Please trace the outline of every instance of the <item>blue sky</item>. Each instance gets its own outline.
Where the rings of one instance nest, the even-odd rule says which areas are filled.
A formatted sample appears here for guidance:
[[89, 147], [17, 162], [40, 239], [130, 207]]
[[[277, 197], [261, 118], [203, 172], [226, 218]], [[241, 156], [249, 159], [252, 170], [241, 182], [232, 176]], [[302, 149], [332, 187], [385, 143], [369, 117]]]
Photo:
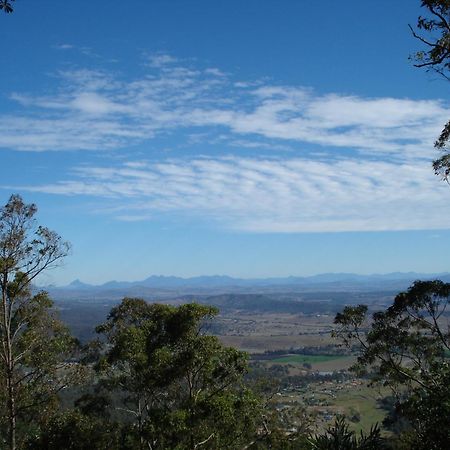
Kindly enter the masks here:
[[243, 277], [307, 275], [323, 272], [383, 273], [393, 271], [442, 272], [450, 268], [450, 188], [433, 175], [430, 162], [437, 156], [432, 144], [449, 115], [448, 83], [411, 66], [407, 56], [419, 47], [407, 28], [420, 15], [419, 1], [283, 1], [137, 0], [128, 3], [98, 0], [83, 8], [78, 2], [34, 1], [17, 0], [15, 14], [0, 16], [1, 59], [0, 146], [2, 169], [0, 196], [4, 204], [13, 191], [39, 206], [39, 221], [58, 231], [74, 248], [62, 267], [46, 275], [42, 282], [63, 284], [77, 278], [94, 284], [112, 279], [135, 280], [154, 274], [189, 276], [204, 274], [225, 274]]

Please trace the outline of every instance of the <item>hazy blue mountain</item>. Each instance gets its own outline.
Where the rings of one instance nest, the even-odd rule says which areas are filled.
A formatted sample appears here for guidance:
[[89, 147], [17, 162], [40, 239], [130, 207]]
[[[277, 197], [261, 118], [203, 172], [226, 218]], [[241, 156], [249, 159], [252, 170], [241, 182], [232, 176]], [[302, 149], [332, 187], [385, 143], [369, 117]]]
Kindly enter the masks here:
[[357, 287], [396, 288], [404, 288], [415, 280], [420, 279], [441, 279], [445, 281], [450, 281], [450, 273], [432, 274], [427, 274], [411, 272], [406, 273], [396, 272], [395, 273], [363, 275], [350, 273], [327, 273], [304, 277], [288, 276], [290, 277], [244, 279], [221, 275], [205, 276], [186, 278], [170, 276], [153, 275], [143, 280], [134, 282], [124, 281], [110, 281], [101, 285], [91, 285], [84, 283], [77, 279], [68, 285], [58, 289], [73, 290], [99, 290], [103, 291], [136, 289], [141, 288], [160, 289], [207, 288], [247, 288], [292, 286], [305, 287], [325, 287], [340, 286]]
[[68, 285], [63, 288], [70, 289], [91, 289], [96, 287], [94, 285], [90, 285], [82, 282], [78, 279], [77, 279], [73, 281]]

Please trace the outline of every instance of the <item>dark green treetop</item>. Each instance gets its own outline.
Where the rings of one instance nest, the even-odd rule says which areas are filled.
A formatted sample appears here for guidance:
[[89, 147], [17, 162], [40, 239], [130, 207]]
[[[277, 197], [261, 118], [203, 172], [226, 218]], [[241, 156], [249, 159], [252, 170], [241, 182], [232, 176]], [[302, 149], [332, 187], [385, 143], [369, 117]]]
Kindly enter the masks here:
[[359, 346], [359, 355], [353, 370], [370, 375], [372, 380], [391, 387], [397, 399], [397, 411], [408, 419], [415, 430], [414, 446], [420, 449], [435, 449], [446, 448], [450, 440], [450, 366], [449, 362], [450, 344], [449, 313], [450, 283], [435, 281], [417, 281], [407, 291], [397, 295], [392, 305], [387, 310], [375, 313], [369, 318], [367, 306], [347, 307], [335, 317], [336, 330], [334, 334], [350, 346], [357, 342]]
[[106, 352], [97, 364], [103, 387], [121, 400], [115, 409], [128, 418], [131, 447], [156, 449], [239, 448], [240, 444], [247, 442], [255, 431], [261, 405], [257, 397], [242, 385], [243, 377], [247, 370], [247, 355], [243, 352], [223, 346], [217, 337], [206, 334], [207, 323], [218, 313], [215, 308], [192, 303], [176, 307], [162, 304], [149, 304], [143, 300], [127, 298], [111, 311], [107, 321], [96, 329], [106, 340]]

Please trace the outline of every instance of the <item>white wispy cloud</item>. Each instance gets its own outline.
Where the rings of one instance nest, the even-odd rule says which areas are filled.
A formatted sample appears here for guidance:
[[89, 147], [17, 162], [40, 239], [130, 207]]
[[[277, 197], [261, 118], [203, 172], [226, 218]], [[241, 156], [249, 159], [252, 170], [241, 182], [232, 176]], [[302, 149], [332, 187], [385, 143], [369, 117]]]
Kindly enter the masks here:
[[188, 161], [176, 159], [158, 163], [130, 162], [118, 167], [78, 167], [72, 178], [62, 182], [38, 186], [22, 186], [21, 189], [59, 195], [85, 195], [105, 200], [104, 204], [111, 206], [110, 213], [120, 220], [147, 220], [169, 213], [206, 220], [226, 228], [254, 232], [317, 232], [433, 229], [450, 228], [450, 217], [442, 212], [448, 205], [448, 186], [438, 183], [429, 167], [417, 164], [345, 159], [330, 161], [324, 160], [223, 157], [219, 158], [198, 158]]
[[[57, 182], [7, 187], [56, 195], [87, 196], [101, 200], [103, 212], [123, 221], [149, 220], [166, 214], [209, 222], [225, 228], [253, 232], [311, 232], [433, 229], [450, 228], [450, 218], [441, 212], [448, 206], [448, 186], [438, 183], [428, 163], [435, 156], [432, 143], [448, 119], [450, 108], [445, 101], [384, 97], [376, 98], [337, 93], [323, 94], [301, 86], [282, 86], [263, 80], [235, 80], [232, 75], [214, 67], [200, 68], [163, 53], [147, 56], [139, 78], [130, 79], [108, 71], [83, 69], [58, 72], [58, 85], [51, 94], [14, 92], [9, 97], [16, 107], [0, 115], [0, 148], [25, 151], [105, 150], [114, 149], [126, 159], [129, 147], [139, 143], [144, 160], [129, 160], [121, 165], [80, 165]], [[193, 154], [200, 143], [204, 157], [177, 158], [152, 162], [153, 139], [169, 133], [174, 133]]]
[[147, 64], [152, 67], [159, 68], [165, 67], [166, 66], [170, 64], [174, 64], [178, 62], [178, 60], [172, 56], [168, 54], [164, 53], [155, 53], [157, 54], [152, 54], [147, 56]]
[[267, 82], [235, 81], [232, 76], [216, 68], [199, 69], [163, 53], [147, 56], [146, 71], [140, 78], [130, 79], [114, 73], [84, 69], [58, 72], [59, 83], [53, 93], [44, 95], [19, 93], [10, 93], [10, 99], [17, 104], [13, 110], [0, 115], [0, 148], [31, 151], [86, 150], [101, 150], [105, 148], [125, 148], [136, 143], [144, 143], [163, 133], [191, 133], [196, 128], [227, 136], [231, 143], [254, 136], [274, 141], [313, 144], [328, 148], [350, 148], [362, 153], [381, 153], [403, 158], [428, 157], [432, 151], [432, 142], [448, 118], [450, 110], [447, 104], [440, 100], [419, 100], [392, 98], [370, 98], [336, 93], [322, 94], [300, 86], [278, 86]]
[[63, 44], [57, 44], [53, 46], [54, 49], [59, 50], [70, 50], [75, 48], [74, 45], [66, 43], [61, 43]]

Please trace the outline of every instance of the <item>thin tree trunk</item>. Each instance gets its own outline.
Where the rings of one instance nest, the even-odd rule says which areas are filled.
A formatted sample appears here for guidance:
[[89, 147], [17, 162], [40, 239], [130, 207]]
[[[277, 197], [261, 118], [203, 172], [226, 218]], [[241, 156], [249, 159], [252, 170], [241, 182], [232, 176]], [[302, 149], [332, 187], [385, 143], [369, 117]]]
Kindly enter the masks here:
[[141, 400], [139, 397], [138, 402], [138, 422], [139, 432], [140, 446], [140, 450], [144, 450], [144, 445], [145, 445], [143, 433], [143, 420], [142, 413]]
[[3, 342], [5, 361], [5, 369], [7, 393], [7, 406], [8, 436], [9, 450], [16, 450], [16, 407], [15, 400], [14, 377], [14, 363], [11, 332], [11, 312], [8, 307], [7, 290], [7, 274], [3, 274], [2, 288], [3, 325]]
[[8, 409], [9, 433], [9, 446], [10, 450], [16, 450], [16, 414], [15, 395], [12, 377], [12, 373], [8, 378]]

